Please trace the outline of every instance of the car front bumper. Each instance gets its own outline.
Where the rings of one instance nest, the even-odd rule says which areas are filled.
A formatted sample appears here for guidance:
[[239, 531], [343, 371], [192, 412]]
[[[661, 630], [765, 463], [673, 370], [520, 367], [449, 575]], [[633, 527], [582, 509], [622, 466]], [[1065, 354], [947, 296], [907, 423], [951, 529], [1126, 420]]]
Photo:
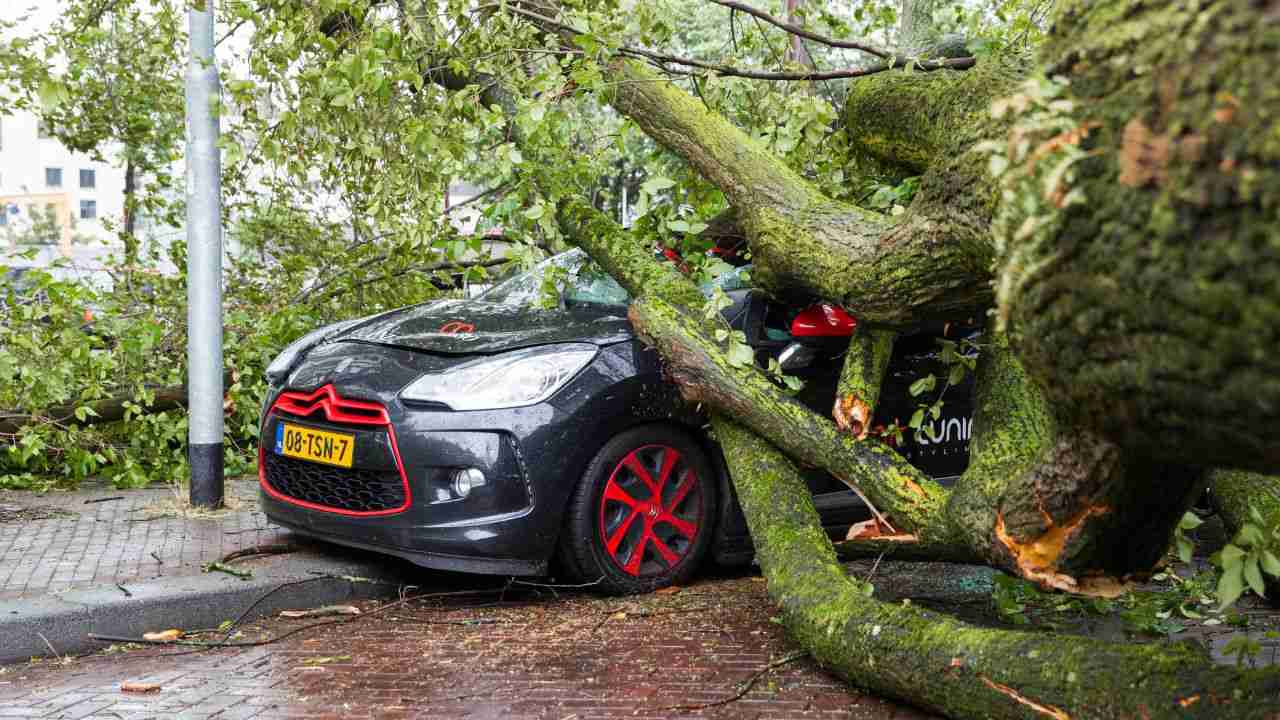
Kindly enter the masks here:
[[[560, 531], [563, 508], [584, 467], [603, 442], [633, 422], [616, 410], [626, 406], [627, 387], [636, 386], [629, 343], [603, 348], [597, 359], [547, 402], [519, 408], [461, 412], [406, 404], [399, 399], [399, 390], [425, 372], [436, 372], [463, 359], [376, 346], [339, 343], [315, 348], [289, 377], [285, 388], [272, 388], [262, 422], [259, 470], [261, 505], [269, 520], [300, 533], [344, 545], [392, 554], [429, 568], [492, 574], [535, 575], [545, 573]], [[350, 473], [303, 461], [298, 472], [309, 480], [290, 485], [278, 467], [282, 460], [275, 450], [276, 427], [281, 421], [355, 436], [356, 449]], [[377, 485], [372, 494], [389, 493], [385, 499], [370, 506], [348, 502], [353, 472]], [[482, 471], [487, 482], [462, 498], [450, 489], [455, 474], [470, 467]], [[403, 483], [403, 496], [394, 492]]]

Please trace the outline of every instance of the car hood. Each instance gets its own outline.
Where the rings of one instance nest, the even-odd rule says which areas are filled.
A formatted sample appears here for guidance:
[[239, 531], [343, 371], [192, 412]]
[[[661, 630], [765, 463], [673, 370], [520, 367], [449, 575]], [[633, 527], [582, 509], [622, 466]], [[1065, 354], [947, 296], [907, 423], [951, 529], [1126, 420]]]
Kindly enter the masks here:
[[564, 342], [587, 342], [599, 345], [606, 345], [630, 339], [633, 335], [623, 308], [584, 305], [553, 310], [513, 306], [472, 300], [442, 300], [385, 313], [356, 324], [328, 340], [363, 342], [447, 354], [486, 354], [539, 345]]

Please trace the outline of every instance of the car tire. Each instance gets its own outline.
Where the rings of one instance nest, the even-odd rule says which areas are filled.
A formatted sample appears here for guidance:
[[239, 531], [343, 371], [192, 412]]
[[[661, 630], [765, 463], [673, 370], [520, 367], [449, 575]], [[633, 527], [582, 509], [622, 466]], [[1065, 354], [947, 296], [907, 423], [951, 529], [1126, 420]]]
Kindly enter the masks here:
[[590, 583], [593, 589], [612, 594], [635, 594], [686, 582], [701, 564], [711, 543], [718, 499], [715, 470], [701, 446], [685, 433], [666, 425], [650, 425], [622, 432], [605, 444], [588, 464], [570, 500], [560, 544], [561, 564], [579, 583]]

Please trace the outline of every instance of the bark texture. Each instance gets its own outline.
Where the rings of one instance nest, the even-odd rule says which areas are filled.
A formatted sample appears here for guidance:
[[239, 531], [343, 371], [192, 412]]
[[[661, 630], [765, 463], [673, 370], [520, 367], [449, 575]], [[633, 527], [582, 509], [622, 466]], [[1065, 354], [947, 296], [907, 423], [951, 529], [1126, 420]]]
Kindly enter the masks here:
[[825, 297], [850, 307], [861, 319], [889, 325], [911, 324], [927, 318], [969, 313], [990, 300], [988, 249], [975, 257], [973, 243], [953, 239], [954, 232], [972, 234], [987, 223], [960, 223], [950, 214], [908, 213], [901, 222], [828, 198], [752, 138], [684, 92], [634, 60], [618, 60], [610, 68], [616, 79], [610, 102], [660, 144], [682, 156], [708, 180], [722, 190], [736, 211], [737, 223], [747, 237], [756, 263], [755, 282], [781, 296]]
[[845, 573], [822, 529], [807, 489], [797, 470], [782, 453], [740, 426], [717, 415], [713, 426], [725, 453], [755, 544], [757, 557], [787, 629], [827, 667], [859, 686], [958, 718], [1100, 718], [1276, 718], [1275, 698], [1280, 697], [1280, 671], [1242, 670], [1215, 665], [1200, 649], [1184, 644], [1132, 646], [1089, 639], [975, 627], [911, 605], [893, 605], [874, 600]]
[[1029, 372], [1044, 386], [1056, 415], [1146, 456], [1272, 472], [1280, 463], [1280, 217], [1280, 85], [1275, 80], [1275, 59], [1280, 53], [1280, 5], [1262, 0], [1185, 0], [1155, 4], [1122, 0], [1066, 0], [1060, 4], [1043, 58], [1047, 74], [1066, 76], [1070, 118], [1078, 128], [1091, 127], [1082, 147], [1088, 154], [1051, 194], [1078, 189], [1084, 201], [1063, 206], [1046, 200], [1044, 181], [1058, 156], [1050, 149], [1025, 167], [1014, 197], [1003, 205], [1006, 253], [1001, 258], [1001, 310]]
[[839, 428], [861, 440], [867, 437], [880, 391], [891, 356], [897, 333], [891, 330], [875, 328], [861, 329], [853, 335], [844, 361], [832, 414]]

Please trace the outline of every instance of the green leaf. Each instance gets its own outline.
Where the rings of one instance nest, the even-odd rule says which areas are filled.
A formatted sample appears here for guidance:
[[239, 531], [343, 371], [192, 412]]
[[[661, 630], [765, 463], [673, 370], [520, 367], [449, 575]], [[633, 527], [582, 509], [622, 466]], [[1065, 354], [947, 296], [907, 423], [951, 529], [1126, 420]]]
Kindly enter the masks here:
[[909, 389], [911, 396], [915, 397], [927, 392], [932, 391], [936, 386], [937, 379], [935, 375], [931, 374], [927, 376], [919, 379], [912, 383]]
[[908, 424], [910, 428], [918, 430], [922, 425], [925, 415], [925, 408], [918, 408], [912, 415]]
[[1260, 561], [1262, 569], [1268, 574], [1274, 577], [1280, 577], [1280, 559], [1270, 550], [1263, 550], [1260, 555]]
[[342, 107], [350, 107], [354, 102], [354, 92], [348, 91], [335, 96], [330, 102], [331, 106]]
[[1259, 526], [1266, 526], [1266, 521], [1257, 507], [1251, 504], [1249, 507], [1248, 512], [1250, 519]]
[[1184, 537], [1178, 535], [1175, 540], [1179, 560], [1184, 563], [1189, 563], [1192, 558], [1194, 548], [1193, 543]]
[[948, 377], [948, 384], [953, 386], [958, 385], [964, 380], [966, 373], [965, 365], [957, 363], [951, 367]]
[[1203, 520], [1193, 512], [1187, 511], [1179, 522], [1179, 527], [1185, 530], [1191, 530], [1196, 528], [1203, 524]]
[[651, 195], [674, 186], [675, 182], [668, 178], [660, 176], [649, 179], [644, 182], [641, 187], [644, 192]]
[[40, 83], [37, 92], [41, 106], [44, 110], [49, 112], [54, 111], [68, 99], [70, 94], [67, 88], [63, 83], [50, 79], [46, 79]]
[[539, 203], [524, 210], [523, 215], [530, 220], [535, 221], [539, 220], [545, 214], [546, 208], [543, 203]]
[[1232, 544], [1226, 544], [1220, 552], [1220, 562], [1224, 570], [1233, 567], [1238, 566], [1245, 555], [1245, 551], [1238, 547]]
[[1220, 604], [1219, 611], [1224, 610], [1236, 601], [1242, 593], [1244, 588], [1243, 574], [1240, 565], [1236, 565], [1224, 572], [1217, 585], [1216, 593]]
[[723, 342], [727, 339], [729, 335], [729, 330], [722, 328], [715, 330], [715, 339], [719, 342]]
[[1247, 545], [1251, 547], [1258, 547], [1265, 544], [1265, 538], [1259, 527], [1251, 523], [1245, 523], [1241, 528], [1236, 539], [1242, 541]]
[[1243, 565], [1243, 575], [1249, 586], [1259, 597], [1265, 597], [1265, 587], [1259, 566], [1259, 560], [1257, 554], [1251, 554], [1246, 560]]
[[739, 343], [733, 343], [730, 347], [727, 354], [730, 364], [735, 367], [750, 366], [754, 361], [754, 354], [750, 346]]

